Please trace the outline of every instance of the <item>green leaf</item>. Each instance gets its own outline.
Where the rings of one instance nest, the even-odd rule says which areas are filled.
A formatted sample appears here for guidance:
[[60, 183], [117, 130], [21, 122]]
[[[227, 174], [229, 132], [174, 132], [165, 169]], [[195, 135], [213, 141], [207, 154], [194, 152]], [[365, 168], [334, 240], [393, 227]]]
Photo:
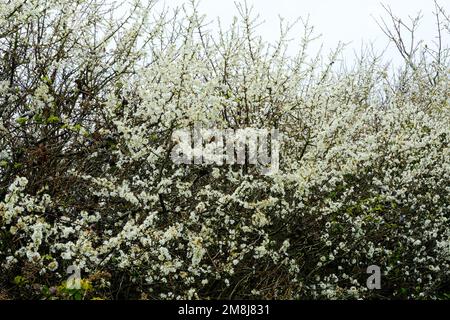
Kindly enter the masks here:
[[158, 141], [158, 135], [156, 133], [152, 133], [154, 134], [151, 134], [150, 139], [152, 142]]
[[34, 120], [37, 122], [35, 123], [42, 124], [44, 122], [42, 116], [38, 114], [37, 113], [34, 117]]
[[42, 81], [49, 85], [53, 84], [52, 83], [51, 79], [47, 76], [42, 76]]
[[50, 124], [55, 123], [56, 123], [60, 122], [60, 118], [56, 116], [52, 115], [48, 118], [47, 118], [46, 122]]
[[18, 275], [18, 276], [15, 277], [13, 281], [16, 285], [22, 285], [28, 282], [27, 281], [23, 276]]
[[20, 117], [15, 120], [18, 124], [22, 125], [26, 124], [26, 123], [28, 119], [25, 117]]
[[405, 295], [407, 295], [408, 291], [406, 288], [400, 288], [399, 293], [404, 296]]
[[16, 163], [18, 162], [14, 163], [14, 168], [16, 169], [18, 169], [22, 168], [23, 164], [21, 163]]

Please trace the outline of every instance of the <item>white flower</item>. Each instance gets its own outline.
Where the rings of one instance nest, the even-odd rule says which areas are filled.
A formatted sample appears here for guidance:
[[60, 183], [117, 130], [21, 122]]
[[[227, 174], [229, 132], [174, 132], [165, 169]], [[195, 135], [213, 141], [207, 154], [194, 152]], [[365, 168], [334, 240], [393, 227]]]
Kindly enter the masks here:
[[58, 262], [55, 260], [51, 262], [48, 265], [48, 269], [51, 271], [55, 271], [58, 267]]

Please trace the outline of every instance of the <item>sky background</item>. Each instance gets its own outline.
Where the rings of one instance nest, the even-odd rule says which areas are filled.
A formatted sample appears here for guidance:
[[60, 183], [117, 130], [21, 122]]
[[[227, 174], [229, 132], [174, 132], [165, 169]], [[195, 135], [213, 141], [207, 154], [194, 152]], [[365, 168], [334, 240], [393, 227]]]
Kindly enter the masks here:
[[[266, 22], [259, 29], [259, 33], [268, 41], [275, 41], [279, 34], [279, 16], [283, 17], [288, 21], [294, 21], [300, 17], [305, 18], [309, 17], [316, 33], [323, 35], [311, 49], [311, 54], [315, 53], [322, 42], [324, 46], [324, 54], [335, 48], [340, 40], [348, 44], [344, 57], [348, 61], [353, 61], [355, 51], [360, 52], [362, 42], [368, 43], [372, 42], [376, 50], [381, 52], [387, 47], [385, 58], [391, 59], [396, 65], [402, 60], [392, 45], [388, 46], [389, 42], [378, 26], [375, 20], [382, 16], [388, 18], [381, 4], [389, 5], [393, 12], [403, 20], [407, 21], [409, 16], [415, 16], [420, 11], [424, 15], [418, 31], [418, 38], [430, 43], [437, 34], [433, 12], [435, 8], [433, 0], [313, 0], [247, 0], [248, 6], [253, 6], [255, 14], [259, 14], [261, 19]], [[201, 0], [199, 6], [200, 12], [206, 14], [208, 21], [216, 21], [219, 16], [224, 26], [229, 24], [234, 16], [238, 15], [234, 0]], [[164, 0], [165, 4], [169, 6], [181, 5], [187, 1], [183, 0]], [[439, 4], [448, 12], [450, 11], [450, 0], [440, 0]], [[291, 36], [301, 35], [302, 28], [299, 24]], [[293, 44], [289, 53], [295, 53], [295, 46]], [[448, 45], [449, 38], [444, 39]]]

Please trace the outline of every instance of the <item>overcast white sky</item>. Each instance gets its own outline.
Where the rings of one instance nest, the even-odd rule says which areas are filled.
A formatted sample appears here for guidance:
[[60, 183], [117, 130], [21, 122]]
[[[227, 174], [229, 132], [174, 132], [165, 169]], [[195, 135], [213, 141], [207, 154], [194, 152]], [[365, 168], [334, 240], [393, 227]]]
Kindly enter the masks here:
[[[319, 41], [323, 43], [326, 52], [335, 47], [339, 41], [350, 42], [345, 58], [351, 60], [354, 50], [360, 51], [362, 40], [374, 43], [377, 50], [382, 51], [388, 43], [387, 39], [375, 22], [380, 16], [387, 17], [381, 4], [389, 5], [394, 13], [406, 21], [409, 15], [414, 17], [420, 10], [424, 16], [419, 31], [418, 36], [428, 42], [432, 41], [436, 33], [435, 23], [433, 14], [434, 10], [434, 0], [292, 0], [247, 0], [248, 6], [253, 6], [255, 12], [266, 22], [260, 28], [260, 34], [269, 41], [275, 40], [278, 35], [279, 15], [290, 21], [294, 21], [299, 17], [306, 18], [309, 14], [311, 23], [315, 26], [316, 32], [323, 35]], [[209, 20], [216, 20], [218, 16], [224, 24], [228, 24], [237, 13], [235, 6], [235, 0], [200, 0], [200, 11], [206, 14]], [[186, 0], [165, 0], [166, 5], [173, 6], [184, 4]], [[392, 48], [387, 51], [387, 57], [399, 62], [399, 57]], [[450, 0], [440, 0], [439, 4], [450, 12]], [[297, 29], [299, 34], [302, 29]]]

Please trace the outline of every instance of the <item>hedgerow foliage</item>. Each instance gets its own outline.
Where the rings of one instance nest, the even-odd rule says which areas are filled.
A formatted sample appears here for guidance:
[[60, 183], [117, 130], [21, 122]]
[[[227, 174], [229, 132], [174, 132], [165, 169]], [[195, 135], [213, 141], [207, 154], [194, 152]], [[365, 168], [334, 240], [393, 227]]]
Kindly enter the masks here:
[[[266, 299], [443, 298], [449, 293], [450, 259], [450, 161], [449, 52], [445, 42], [449, 33], [449, 19], [441, 6], [435, 5], [439, 37], [434, 46], [407, 42], [403, 30], [415, 31], [416, 19], [408, 26], [390, 13], [392, 29], [385, 23], [383, 29], [397, 46], [406, 63], [393, 74], [381, 57], [365, 53], [351, 68], [339, 63], [340, 47], [327, 58], [308, 56], [308, 45], [316, 35], [306, 21], [297, 56], [286, 55], [290, 26], [282, 23], [279, 43], [265, 43], [256, 32], [257, 21], [245, 5], [238, 5], [239, 15], [232, 25], [215, 33], [208, 31], [207, 19], [198, 13], [195, 5], [155, 14], [153, 3], [136, 2], [125, 11], [93, 0], [0, 1], [0, 296], [6, 298], [87, 299], [262, 298]], [[252, 166], [179, 165], [171, 162], [172, 131], [199, 125], [215, 128], [277, 128], [282, 134], [279, 173], [263, 176]], [[366, 286], [367, 266], [379, 265], [382, 272], [382, 290], [369, 290]], [[67, 288], [67, 268], [74, 265], [81, 268], [81, 290]]]

